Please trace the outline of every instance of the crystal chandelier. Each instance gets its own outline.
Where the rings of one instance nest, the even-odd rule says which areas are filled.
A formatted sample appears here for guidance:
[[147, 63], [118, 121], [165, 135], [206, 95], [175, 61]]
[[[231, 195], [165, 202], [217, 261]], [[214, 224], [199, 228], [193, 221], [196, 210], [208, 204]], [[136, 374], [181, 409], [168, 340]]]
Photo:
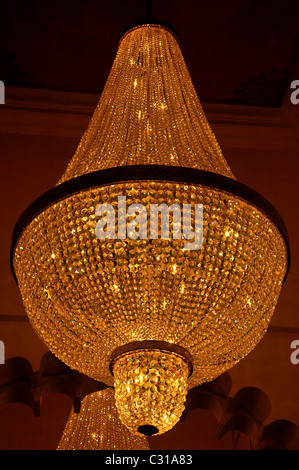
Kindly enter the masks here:
[[[236, 364], [256, 346], [267, 330], [289, 265], [289, 245], [283, 221], [273, 206], [257, 193], [236, 180], [223, 156], [220, 148], [203, 112], [183, 58], [177, 34], [169, 26], [148, 23], [131, 27], [120, 38], [117, 54], [97, 107], [73, 157], [56, 186], [36, 200], [21, 216], [15, 228], [11, 253], [12, 269], [19, 286], [26, 311], [35, 331], [57, 357], [72, 368], [115, 388], [115, 397], [121, 421], [134, 433], [153, 435], [167, 431], [180, 419], [188, 389], [215, 378]], [[143, 212], [162, 206], [169, 208], [169, 237], [164, 236], [162, 222], [152, 236]], [[190, 224], [194, 238], [201, 235], [202, 244], [186, 249], [187, 232], [178, 232], [177, 210], [186, 206], [191, 207]], [[203, 207], [202, 225], [196, 225], [195, 209]], [[135, 217], [128, 209], [138, 207]], [[96, 231], [106, 233], [102, 239]], [[110, 221], [116, 228], [111, 233]]]
[[114, 399], [114, 391], [110, 387], [105, 390], [96, 392], [86, 396], [82, 401], [80, 413], [71, 412], [58, 446], [56, 450], [149, 450], [147, 439], [145, 436], [134, 436], [120, 421]]

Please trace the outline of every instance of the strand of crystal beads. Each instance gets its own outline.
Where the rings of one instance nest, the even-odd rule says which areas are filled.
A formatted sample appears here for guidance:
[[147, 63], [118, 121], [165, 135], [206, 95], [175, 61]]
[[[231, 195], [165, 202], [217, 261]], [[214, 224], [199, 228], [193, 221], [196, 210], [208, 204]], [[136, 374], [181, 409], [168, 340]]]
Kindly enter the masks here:
[[65, 181], [80, 175], [101, 169], [125, 165], [148, 164], [171, 165], [196, 168], [210, 171], [234, 178], [211, 128], [206, 118], [191, 79], [177, 40], [170, 31], [157, 25], [148, 25], [132, 29], [122, 37], [114, 62], [103, 91], [88, 128], [83, 136], [76, 152], [59, 182]]
[[80, 413], [71, 412], [59, 444], [56, 450], [149, 450], [148, 442], [146, 437], [133, 435], [120, 421], [115, 404], [113, 389], [110, 388], [88, 395], [82, 400]]

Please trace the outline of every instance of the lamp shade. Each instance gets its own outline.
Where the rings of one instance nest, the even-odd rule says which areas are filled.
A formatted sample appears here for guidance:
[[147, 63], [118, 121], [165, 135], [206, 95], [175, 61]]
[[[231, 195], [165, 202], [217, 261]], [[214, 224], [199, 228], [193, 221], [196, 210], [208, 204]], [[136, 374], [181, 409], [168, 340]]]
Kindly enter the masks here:
[[[93, 378], [112, 386], [119, 382], [117, 403], [126, 403], [119, 373], [123, 359], [129, 352], [144, 350], [163, 356], [174, 354], [182, 363], [182, 378], [187, 374], [182, 395], [190, 388], [215, 378], [236, 364], [254, 348], [266, 332], [288, 269], [289, 251], [286, 229], [281, 218], [273, 206], [257, 193], [235, 179], [208, 123], [192, 83], [175, 33], [163, 24], [136, 25], [124, 33], [119, 43], [117, 54], [97, 107], [76, 152], [57, 185], [34, 202], [19, 219], [13, 236], [12, 265], [31, 324], [50, 350], [69, 366]], [[144, 418], [138, 426], [155, 425]], [[130, 372], [122, 367], [122, 378]], [[131, 405], [131, 421], [136, 413]], [[182, 222], [185, 207], [189, 210]], [[162, 414], [161, 401], [157, 399]]]

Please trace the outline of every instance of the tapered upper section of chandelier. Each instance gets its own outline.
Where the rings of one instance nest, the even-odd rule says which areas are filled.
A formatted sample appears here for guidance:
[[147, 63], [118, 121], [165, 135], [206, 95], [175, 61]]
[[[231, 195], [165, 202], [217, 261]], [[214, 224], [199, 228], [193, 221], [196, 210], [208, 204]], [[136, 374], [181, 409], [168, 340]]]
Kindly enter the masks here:
[[59, 183], [87, 173], [108, 168], [131, 165], [168, 165], [194, 168], [221, 174], [230, 178], [234, 178], [206, 118], [191, 79], [176, 36], [170, 29], [159, 24], [142, 24], [131, 28], [122, 35], [116, 56], [106, 83], [89, 125], [80, 142], [76, 152], [70, 162]]

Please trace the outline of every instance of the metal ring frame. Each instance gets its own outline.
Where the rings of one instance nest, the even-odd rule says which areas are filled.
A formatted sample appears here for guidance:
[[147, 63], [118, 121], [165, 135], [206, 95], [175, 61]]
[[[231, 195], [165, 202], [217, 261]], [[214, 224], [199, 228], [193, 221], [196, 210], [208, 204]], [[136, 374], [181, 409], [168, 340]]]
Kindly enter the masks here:
[[143, 27], [148, 25], [149, 26], [155, 27], [155, 26], [163, 28], [173, 35], [177, 42], [180, 48], [181, 46], [181, 40], [179, 34], [173, 26], [167, 23], [159, 21], [153, 20], [143, 20], [145, 21], [141, 21], [133, 23], [132, 23], [125, 28], [122, 32], [119, 37], [118, 44], [119, 45], [122, 39], [132, 30], [138, 28]]
[[113, 376], [113, 367], [117, 359], [122, 356], [129, 354], [133, 352], [149, 350], [157, 350], [163, 352], [169, 352], [175, 354], [183, 359], [187, 364], [189, 369], [189, 373], [188, 377], [190, 377], [193, 371], [193, 364], [192, 357], [188, 351], [184, 348], [178, 345], [171, 343], [163, 341], [149, 340], [140, 341], [132, 342], [126, 344], [114, 350], [110, 357], [110, 371]]
[[282, 218], [273, 205], [266, 199], [258, 193], [249, 187], [235, 180], [219, 174], [207, 171], [184, 167], [157, 165], [132, 165], [109, 168], [85, 174], [62, 183], [49, 190], [36, 199], [22, 214], [19, 218], [13, 230], [10, 258], [10, 264], [12, 273], [17, 283], [13, 265], [13, 256], [15, 247], [20, 236], [23, 231], [34, 218], [53, 204], [82, 191], [88, 190], [93, 188], [126, 182], [150, 181], [178, 183], [192, 185], [199, 185], [224, 192], [240, 198], [253, 205], [267, 216], [274, 224], [280, 232], [284, 240], [287, 251], [288, 263], [284, 281], [288, 274], [290, 263], [290, 249], [288, 235], [286, 227]]

